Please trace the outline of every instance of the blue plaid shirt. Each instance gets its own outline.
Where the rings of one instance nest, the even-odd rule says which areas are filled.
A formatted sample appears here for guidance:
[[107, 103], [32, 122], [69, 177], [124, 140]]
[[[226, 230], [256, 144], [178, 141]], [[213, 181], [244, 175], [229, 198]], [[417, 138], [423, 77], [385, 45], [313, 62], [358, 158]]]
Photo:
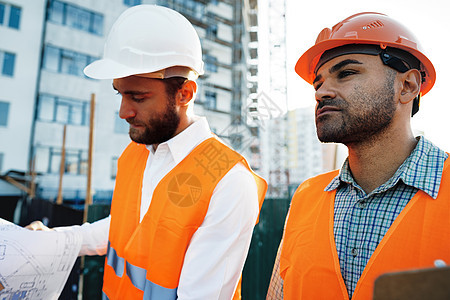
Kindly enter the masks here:
[[324, 191], [336, 190], [334, 213], [334, 234], [342, 275], [350, 297], [351, 298], [357, 283], [369, 259], [391, 225], [398, 215], [418, 190], [422, 190], [433, 198], [437, 197], [439, 189], [444, 162], [448, 155], [423, 137], [421, 137], [415, 149], [388, 181], [367, 195], [353, 178], [349, 169], [348, 160], [345, 161], [339, 175], [332, 180]]

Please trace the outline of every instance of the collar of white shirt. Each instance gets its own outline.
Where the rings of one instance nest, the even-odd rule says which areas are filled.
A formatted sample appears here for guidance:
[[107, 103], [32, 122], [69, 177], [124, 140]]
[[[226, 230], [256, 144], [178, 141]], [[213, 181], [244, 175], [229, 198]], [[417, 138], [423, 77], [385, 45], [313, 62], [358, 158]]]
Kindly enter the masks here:
[[[184, 130], [172, 138], [167, 141], [163, 143], [159, 144], [158, 148], [164, 145], [163, 147], [167, 147], [176, 165], [182, 160], [198, 145], [205, 140], [213, 136], [210, 129], [208, 122], [205, 117], [198, 117], [198, 119]], [[156, 153], [152, 145], [146, 145], [147, 149], [153, 153]]]

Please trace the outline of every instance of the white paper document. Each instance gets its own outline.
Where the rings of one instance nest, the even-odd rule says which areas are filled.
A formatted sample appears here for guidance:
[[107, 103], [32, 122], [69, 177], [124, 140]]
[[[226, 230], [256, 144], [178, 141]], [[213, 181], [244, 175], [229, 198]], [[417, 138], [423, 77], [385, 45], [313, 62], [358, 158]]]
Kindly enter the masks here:
[[81, 247], [82, 238], [80, 234], [72, 231], [59, 232], [55, 231], [30, 231], [0, 218], [0, 300], [9, 299], [18, 299], [49, 300], [58, 299], [77, 257]]

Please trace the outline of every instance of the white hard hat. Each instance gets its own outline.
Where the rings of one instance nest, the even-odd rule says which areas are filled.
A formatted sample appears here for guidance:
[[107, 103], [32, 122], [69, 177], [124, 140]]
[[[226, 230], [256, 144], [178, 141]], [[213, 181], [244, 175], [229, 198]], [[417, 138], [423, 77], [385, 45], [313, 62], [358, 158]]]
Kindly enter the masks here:
[[89, 77], [97, 79], [110, 79], [121, 78], [133, 75], [140, 75], [153, 78], [167, 78], [177, 76], [188, 78], [196, 78], [204, 73], [200, 40], [196, 31], [190, 22], [178, 12], [165, 7], [154, 5], [138, 5], [125, 10], [114, 23], [105, 43], [103, 58], [90, 64], [84, 69], [84, 73]]

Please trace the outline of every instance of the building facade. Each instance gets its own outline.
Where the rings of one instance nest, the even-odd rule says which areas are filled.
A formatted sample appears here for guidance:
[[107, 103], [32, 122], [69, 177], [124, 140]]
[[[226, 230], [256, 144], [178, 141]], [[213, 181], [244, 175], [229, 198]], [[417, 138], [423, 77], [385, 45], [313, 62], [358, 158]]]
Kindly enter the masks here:
[[289, 164], [286, 166], [289, 171], [289, 180], [291, 185], [295, 187], [305, 180], [311, 177], [319, 174], [324, 171], [323, 156], [323, 146], [317, 138], [314, 122], [314, 107], [309, 107], [307, 108], [300, 108], [295, 110], [289, 111], [287, 118], [287, 130], [288, 158]]
[[[141, 4], [158, 4], [177, 10], [191, 21], [200, 36], [205, 64], [205, 75], [200, 78], [198, 95], [194, 107], [196, 113], [207, 117], [214, 132], [252, 161], [252, 152], [243, 143], [252, 132], [246, 124], [247, 97], [252, 91], [247, 81], [248, 68], [246, 62], [250, 53], [246, 46], [251, 38], [243, 19], [252, 5], [238, 0], [34, 0], [0, 0], [0, 39], [12, 42], [0, 44], [0, 85], [2, 92], [0, 96], [0, 139], [5, 142], [0, 143], [0, 174], [12, 169], [26, 171], [32, 166], [38, 174], [38, 197], [51, 200], [56, 198], [60, 182], [61, 161], [64, 155], [62, 186], [64, 199], [76, 205], [84, 201], [87, 185], [90, 116], [94, 116], [94, 135], [92, 173], [92, 185], [94, 201], [107, 201], [111, 199], [115, 179], [117, 159], [130, 140], [128, 134], [128, 124], [118, 117], [120, 98], [111, 87], [111, 81], [93, 80], [83, 75], [83, 67], [101, 57], [106, 36], [117, 17], [130, 6]], [[96, 100], [94, 111], [89, 110], [92, 98]]]
[[0, 1], [0, 110], [0, 174], [11, 169], [27, 170], [29, 166], [28, 156], [33, 126], [36, 90], [39, 74], [40, 51], [44, 16], [45, 12], [44, 0], [27, 1], [25, 6], [22, 1], [5, 1]]

